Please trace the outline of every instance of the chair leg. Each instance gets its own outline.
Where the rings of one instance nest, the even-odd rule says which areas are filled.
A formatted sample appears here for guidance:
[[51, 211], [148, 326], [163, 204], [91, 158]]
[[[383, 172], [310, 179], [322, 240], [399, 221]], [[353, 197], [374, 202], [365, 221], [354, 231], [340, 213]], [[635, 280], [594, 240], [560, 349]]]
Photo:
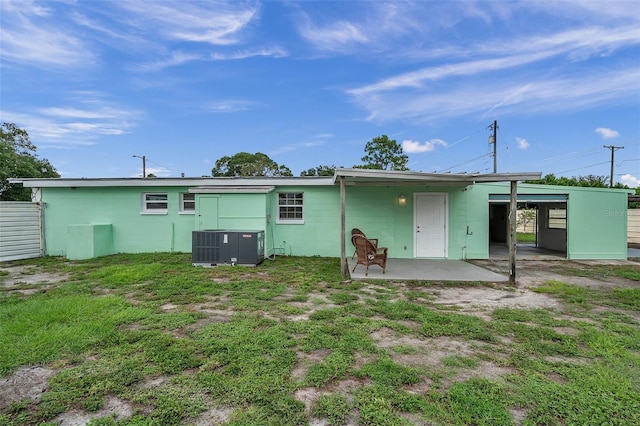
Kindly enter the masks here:
[[356, 264], [353, 269], [352, 272], [354, 272], [358, 264], [356, 262]]
[[369, 264], [365, 265], [365, 276], [368, 276], [368, 265]]

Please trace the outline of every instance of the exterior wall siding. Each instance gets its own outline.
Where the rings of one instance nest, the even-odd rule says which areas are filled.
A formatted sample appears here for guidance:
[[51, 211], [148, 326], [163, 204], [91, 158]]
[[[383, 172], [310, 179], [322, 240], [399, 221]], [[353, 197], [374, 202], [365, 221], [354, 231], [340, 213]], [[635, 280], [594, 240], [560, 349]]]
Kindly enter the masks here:
[[[101, 187], [95, 188], [80, 187], [76, 188], [42, 188], [42, 199], [46, 204], [44, 211], [46, 223], [45, 230], [46, 250], [47, 254], [65, 256], [70, 242], [68, 238], [68, 227], [72, 225], [112, 225], [113, 245], [113, 253], [161, 252], [180, 251], [190, 252], [191, 248], [191, 232], [194, 228], [194, 214], [180, 214], [179, 209], [179, 192], [186, 192], [189, 188], [161, 187], [156, 188], [128, 187]], [[166, 192], [168, 196], [168, 214], [141, 214], [142, 196], [146, 192]]]
[[[567, 205], [567, 259], [627, 259], [626, 237], [627, 229], [627, 197], [628, 191], [615, 189], [553, 186], [526, 184], [518, 184], [518, 194], [568, 194]], [[475, 185], [473, 190], [484, 194], [481, 198], [488, 200], [488, 194], [509, 194], [509, 184], [490, 183]], [[479, 207], [482, 202], [479, 196], [474, 203]]]
[[41, 207], [39, 203], [6, 201], [0, 203], [0, 261], [8, 261], [38, 257], [43, 254], [41, 231]]
[[584, 191], [576, 191], [571, 193], [568, 203], [567, 218], [568, 223], [567, 236], [568, 259], [627, 259], [626, 235], [627, 231], [627, 197], [610, 190], [601, 190], [596, 192]]
[[[46, 254], [66, 256], [70, 247], [82, 247], [85, 242], [68, 240], [83, 233], [69, 231], [73, 226], [96, 225], [111, 227], [113, 253], [160, 252], [190, 252], [192, 230], [217, 229], [265, 231], [266, 255], [277, 254], [308, 256], [340, 256], [340, 191], [337, 185], [321, 186], [278, 186], [270, 193], [244, 193], [196, 194], [196, 210], [191, 213], [179, 212], [180, 192], [188, 192], [189, 187], [46, 187], [41, 190], [44, 203]], [[477, 184], [469, 187], [381, 186], [346, 186], [346, 250], [349, 257], [353, 252], [349, 231], [356, 226], [372, 238], [378, 238], [382, 246], [388, 247], [390, 257], [411, 259], [414, 255], [414, 193], [447, 193], [448, 259], [485, 259], [489, 257], [489, 194], [509, 194], [509, 184]], [[626, 193], [622, 191], [600, 190], [519, 184], [519, 194], [569, 194], [567, 248], [569, 258], [626, 258]], [[278, 192], [302, 192], [304, 196], [304, 223], [285, 223], [278, 220]], [[146, 191], [167, 193], [168, 208], [166, 214], [142, 214], [142, 195]], [[405, 196], [407, 204], [401, 205], [398, 200], [401, 195]]]

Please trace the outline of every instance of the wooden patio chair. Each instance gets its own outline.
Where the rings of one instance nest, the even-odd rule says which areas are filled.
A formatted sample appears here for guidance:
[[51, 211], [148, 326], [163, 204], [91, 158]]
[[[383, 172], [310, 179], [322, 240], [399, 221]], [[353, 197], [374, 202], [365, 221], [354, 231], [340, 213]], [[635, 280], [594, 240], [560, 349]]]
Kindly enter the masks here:
[[352, 237], [352, 242], [356, 248], [357, 260], [356, 264], [351, 272], [354, 272], [357, 266], [361, 264], [365, 266], [365, 276], [368, 276], [368, 269], [369, 265], [376, 265], [381, 266], [383, 270], [383, 275], [386, 271], [386, 265], [388, 248], [384, 247], [378, 247], [370, 240], [360, 234], [354, 234]]
[[[353, 228], [351, 231], [352, 242], [353, 244], [353, 236], [357, 234], [364, 236], [366, 239], [366, 236], [361, 230], [357, 228]], [[378, 243], [378, 239], [376, 238], [369, 238], [369, 241], [371, 241], [377, 249]], [[354, 259], [356, 255], [356, 251], [354, 249], [354, 254], [352, 255], [352, 259]], [[354, 243], [354, 247], [355, 249], [355, 245]]]

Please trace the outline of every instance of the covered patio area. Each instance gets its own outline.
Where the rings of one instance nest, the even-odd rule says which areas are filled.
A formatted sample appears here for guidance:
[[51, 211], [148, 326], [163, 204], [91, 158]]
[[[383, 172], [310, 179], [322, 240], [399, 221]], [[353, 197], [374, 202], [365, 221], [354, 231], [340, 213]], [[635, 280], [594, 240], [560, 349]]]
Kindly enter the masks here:
[[347, 259], [351, 279], [358, 280], [368, 279], [395, 280], [404, 281], [408, 280], [431, 281], [468, 281], [501, 282], [509, 281], [509, 277], [488, 270], [461, 260], [433, 259], [388, 259], [386, 273], [382, 274], [382, 268], [378, 266], [369, 267], [368, 276], [365, 276], [365, 268], [362, 264], [356, 267], [355, 272], [351, 272], [356, 264], [356, 259]]
[[[504, 214], [509, 218], [516, 218], [517, 181], [540, 179], [540, 173], [451, 174], [340, 168], [334, 173], [334, 182], [340, 185], [340, 218], [341, 268], [342, 278], [346, 279], [350, 273], [347, 256], [347, 246], [348, 242], [346, 208], [347, 187], [374, 188], [407, 188], [412, 199], [408, 203], [406, 194], [399, 190], [396, 206], [410, 205], [410, 209], [400, 213], [368, 202], [377, 195], [371, 192], [369, 199], [358, 198], [361, 220], [367, 220], [362, 211], [369, 211], [371, 215], [386, 215], [393, 229], [401, 229], [400, 236], [393, 235], [391, 249], [404, 254], [403, 260], [397, 259], [388, 262], [387, 275], [390, 279], [468, 281], [504, 281], [505, 277], [492, 274], [488, 276], [472, 269], [476, 268], [464, 262], [451, 260], [459, 257], [450, 251], [461, 249], [461, 253], [467, 249], [467, 241], [477, 242], [478, 237], [472, 237], [474, 220], [465, 216], [473, 207], [461, 201], [456, 204], [455, 199], [460, 200], [470, 187], [477, 183], [509, 182], [509, 211]], [[515, 238], [516, 232], [516, 220], [508, 220], [509, 249], [510, 274], [506, 281], [515, 282], [516, 274]], [[460, 219], [454, 214], [450, 214], [448, 208], [464, 210], [463, 218], [456, 222], [452, 218]], [[371, 228], [387, 226], [383, 220], [369, 221]], [[352, 222], [352, 226], [362, 230], [360, 223]], [[461, 229], [466, 229], [466, 235], [461, 234]], [[385, 278], [381, 272], [379, 278]], [[351, 277], [356, 278], [355, 272]], [[421, 259], [435, 259], [426, 261]]]

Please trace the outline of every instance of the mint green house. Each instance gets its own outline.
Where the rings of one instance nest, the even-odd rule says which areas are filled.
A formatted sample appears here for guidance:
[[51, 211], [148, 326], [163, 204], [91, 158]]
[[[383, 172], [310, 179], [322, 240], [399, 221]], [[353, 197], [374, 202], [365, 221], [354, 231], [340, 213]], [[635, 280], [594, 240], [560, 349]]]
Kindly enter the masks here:
[[[34, 200], [43, 204], [45, 254], [81, 259], [116, 253], [161, 252], [191, 252], [192, 231], [215, 229], [265, 231], [265, 256], [276, 254], [309, 256], [314, 255], [338, 257], [352, 250], [349, 231], [356, 227], [389, 248], [389, 257], [397, 258], [488, 259], [492, 245], [507, 245], [511, 195], [509, 183], [538, 178], [540, 173], [488, 174], [435, 174], [354, 169], [338, 169], [333, 177], [239, 178], [193, 178], [15, 179], [11, 181], [32, 188]], [[552, 250], [569, 259], [626, 259], [627, 191], [601, 189], [519, 184], [517, 188], [517, 204], [537, 210], [537, 247]]]

